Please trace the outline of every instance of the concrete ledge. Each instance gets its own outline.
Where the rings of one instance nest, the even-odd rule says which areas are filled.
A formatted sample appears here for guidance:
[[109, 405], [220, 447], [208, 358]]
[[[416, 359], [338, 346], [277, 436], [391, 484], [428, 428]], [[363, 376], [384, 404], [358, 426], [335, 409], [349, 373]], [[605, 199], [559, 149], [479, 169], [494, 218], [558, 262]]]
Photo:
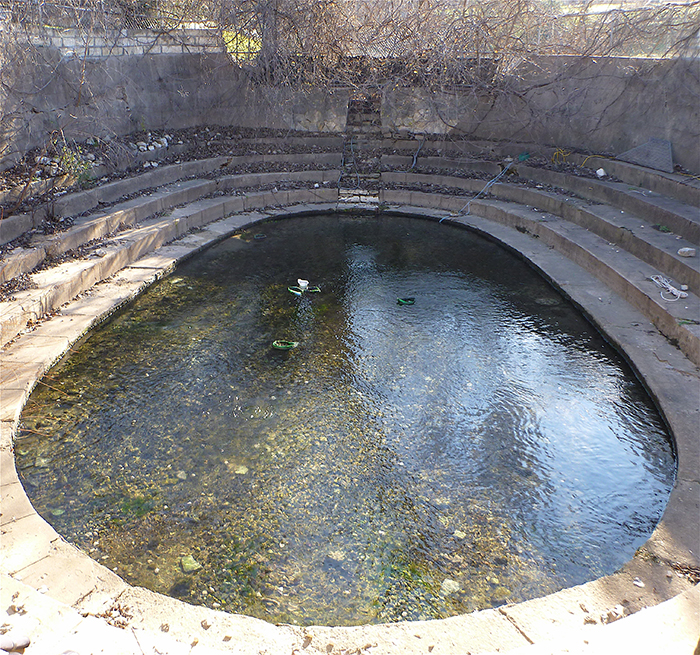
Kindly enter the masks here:
[[6, 217], [0, 220], [0, 244], [9, 242], [41, 224], [46, 216], [65, 217], [83, 213], [92, 210], [100, 204], [110, 204], [125, 196], [135, 194], [150, 188], [163, 186], [189, 177], [205, 175], [217, 170], [231, 170], [238, 166], [257, 163], [282, 163], [339, 167], [342, 157], [340, 153], [302, 153], [298, 154], [272, 154], [219, 157], [163, 166], [145, 173], [116, 181], [85, 191], [75, 193], [59, 198], [49, 206], [47, 204], [39, 206], [33, 213]]
[[[688, 644], [687, 627], [697, 612], [698, 595], [680, 569], [700, 566], [699, 489], [700, 374], [697, 369], [635, 309], [583, 269], [533, 235], [478, 216], [464, 216], [453, 219], [519, 253], [571, 298], [627, 357], [655, 397], [674, 434], [678, 456], [678, 480], [659, 526], [633, 559], [619, 573], [533, 601], [444, 620], [350, 628], [274, 626], [258, 620], [190, 606], [142, 589], [128, 587], [115, 575], [68, 545], [33, 512], [17, 480], [10, 448], [21, 406], [45, 368], [94, 324], [188, 256], [221, 239], [234, 230], [267, 217], [307, 213], [337, 207], [337, 189], [317, 189], [264, 194], [244, 199], [246, 205], [302, 203], [294, 207], [238, 214], [207, 225], [203, 230], [153, 250], [85, 295], [2, 351], [3, 363], [12, 362], [13, 369], [0, 386], [3, 408], [0, 449], [0, 526], [3, 542], [0, 570], [3, 577], [3, 599], [8, 588], [32, 609], [27, 615], [8, 615], [6, 622], [20, 630], [23, 616], [35, 621], [28, 627], [34, 642], [25, 653], [44, 653], [55, 634], [63, 649], [101, 643], [105, 653], [140, 652], [123, 639], [135, 637], [140, 648], [152, 644], [161, 652], [316, 653], [366, 652], [375, 654], [414, 653], [453, 654], [519, 650], [536, 653], [560, 646], [572, 633], [578, 641], [592, 639], [602, 648], [619, 638], [625, 640], [626, 650], [644, 652], [645, 641], [638, 638], [639, 621], [628, 617], [602, 628], [602, 623], [673, 598], [671, 606], [689, 614], [681, 622], [683, 639], [676, 639], [680, 621], [663, 606], [651, 620], [662, 644]], [[445, 218], [445, 210], [403, 204], [383, 210], [437, 220]], [[119, 618], [130, 628], [113, 638], [110, 621]], [[443, 208], [463, 199], [435, 198], [435, 204]]]

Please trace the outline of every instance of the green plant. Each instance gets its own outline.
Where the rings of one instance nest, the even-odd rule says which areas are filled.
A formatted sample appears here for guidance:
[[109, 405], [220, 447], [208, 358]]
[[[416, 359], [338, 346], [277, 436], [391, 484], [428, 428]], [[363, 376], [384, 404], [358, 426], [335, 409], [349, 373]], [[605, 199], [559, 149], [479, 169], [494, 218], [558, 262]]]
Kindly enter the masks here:
[[83, 184], [91, 179], [91, 163], [83, 157], [80, 147], [77, 145], [71, 147], [64, 143], [60, 150], [59, 159], [59, 165], [64, 173], [76, 179], [79, 184]]

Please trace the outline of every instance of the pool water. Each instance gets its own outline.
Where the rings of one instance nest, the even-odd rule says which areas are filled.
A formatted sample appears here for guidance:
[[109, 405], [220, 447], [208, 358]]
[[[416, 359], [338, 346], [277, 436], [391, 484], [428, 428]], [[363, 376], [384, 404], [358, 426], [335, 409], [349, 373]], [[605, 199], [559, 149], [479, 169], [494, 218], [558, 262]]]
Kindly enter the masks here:
[[[195, 256], [93, 332], [45, 377], [26, 405], [15, 450], [21, 477], [34, 506], [60, 533], [129, 582], [194, 603], [277, 622], [344, 625], [444, 617], [536, 597], [613, 572], [647, 539], [661, 516], [675, 478], [672, 443], [656, 410], [635, 376], [589, 323], [550, 285], [509, 251], [464, 229], [415, 218], [391, 216], [319, 215], [261, 223]], [[298, 296], [287, 291], [300, 277], [321, 289]], [[288, 352], [271, 348], [277, 338], [299, 343]]]

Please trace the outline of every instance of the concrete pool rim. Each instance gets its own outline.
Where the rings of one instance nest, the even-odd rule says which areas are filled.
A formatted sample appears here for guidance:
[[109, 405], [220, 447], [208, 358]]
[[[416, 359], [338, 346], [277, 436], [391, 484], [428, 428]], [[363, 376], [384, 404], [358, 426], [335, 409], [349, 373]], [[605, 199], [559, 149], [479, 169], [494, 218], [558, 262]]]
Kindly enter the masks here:
[[[470, 650], [506, 650], [551, 638], [558, 633], [606, 622], [673, 597], [693, 586], [681, 573], [698, 568], [698, 501], [700, 486], [697, 428], [700, 417], [697, 368], [634, 309], [580, 267], [530, 236], [473, 215], [449, 219], [506, 246], [534, 266], [580, 309], [632, 365], [657, 404], [674, 437], [677, 459], [677, 478], [663, 517], [649, 539], [618, 573], [543, 598], [450, 619], [425, 622], [347, 628], [280, 626], [192, 606], [126, 585], [116, 575], [66, 543], [33, 512], [16, 479], [12, 457], [12, 442], [20, 407], [15, 407], [11, 416], [3, 412], [2, 435], [3, 479], [3, 542], [2, 573], [30, 588], [49, 587], [45, 594], [89, 616], [98, 616], [118, 602], [133, 609], [130, 626], [152, 632], [162, 639], [180, 639], [180, 634], [198, 633], [198, 644], [227, 648], [223, 637], [234, 635], [238, 647], [247, 642], [251, 648], [301, 648], [311, 635], [318, 645], [326, 638], [336, 647], [359, 648], [370, 643], [400, 643], [401, 652], [427, 652], [428, 641], [440, 639], [445, 653], [448, 642], [464, 646], [464, 634], [470, 634]], [[96, 293], [64, 307], [59, 316], [39, 325], [35, 331], [18, 338], [8, 351], [27, 346], [28, 340], [59, 339], [65, 350], [99, 322], [187, 257], [261, 220], [338, 211], [338, 204], [320, 203], [260, 212], [248, 212], [226, 217], [130, 263]], [[445, 218], [444, 211], [398, 204], [387, 212], [433, 220]], [[164, 635], [157, 608], [182, 617]], [[32, 534], [36, 530], [38, 560], [31, 561], [32, 546], [25, 543]], [[63, 353], [48, 348], [43, 371]], [[368, 211], [366, 204], [345, 205], [341, 211]], [[561, 616], [552, 618], [550, 608], [556, 607]], [[216, 626], [233, 634], [220, 636]], [[416, 643], [416, 631], [421, 632], [420, 649]], [[111, 285], [114, 303], [107, 305]], [[71, 594], [61, 591], [67, 586], [73, 586]], [[25, 388], [22, 396], [25, 400], [30, 389]], [[69, 577], [58, 575], [67, 568]], [[7, 475], [10, 465], [14, 480]], [[201, 628], [206, 620], [212, 627]]]

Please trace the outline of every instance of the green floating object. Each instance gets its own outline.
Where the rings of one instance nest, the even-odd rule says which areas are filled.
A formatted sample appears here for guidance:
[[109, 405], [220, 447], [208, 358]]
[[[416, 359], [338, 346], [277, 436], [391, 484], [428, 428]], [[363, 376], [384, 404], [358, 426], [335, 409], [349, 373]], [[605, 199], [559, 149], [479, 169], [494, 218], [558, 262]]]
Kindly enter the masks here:
[[530, 157], [530, 153], [528, 152], [522, 152], [518, 157], [518, 161], [521, 162], [525, 161]]
[[181, 558], [180, 563], [182, 569], [184, 573], [193, 573], [202, 569], [202, 565], [196, 561], [192, 555], [186, 555]]
[[272, 348], [280, 350], [289, 350], [294, 348], [298, 346], [299, 342], [284, 340], [275, 340], [272, 344]]
[[403, 298], [398, 298], [397, 300], [397, 304], [402, 305], [411, 305], [415, 304], [415, 297], [407, 297]]
[[266, 234], [260, 233], [258, 233], [254, 235], [254, 239], [259, 240], [261, 240], [266, 238]]

